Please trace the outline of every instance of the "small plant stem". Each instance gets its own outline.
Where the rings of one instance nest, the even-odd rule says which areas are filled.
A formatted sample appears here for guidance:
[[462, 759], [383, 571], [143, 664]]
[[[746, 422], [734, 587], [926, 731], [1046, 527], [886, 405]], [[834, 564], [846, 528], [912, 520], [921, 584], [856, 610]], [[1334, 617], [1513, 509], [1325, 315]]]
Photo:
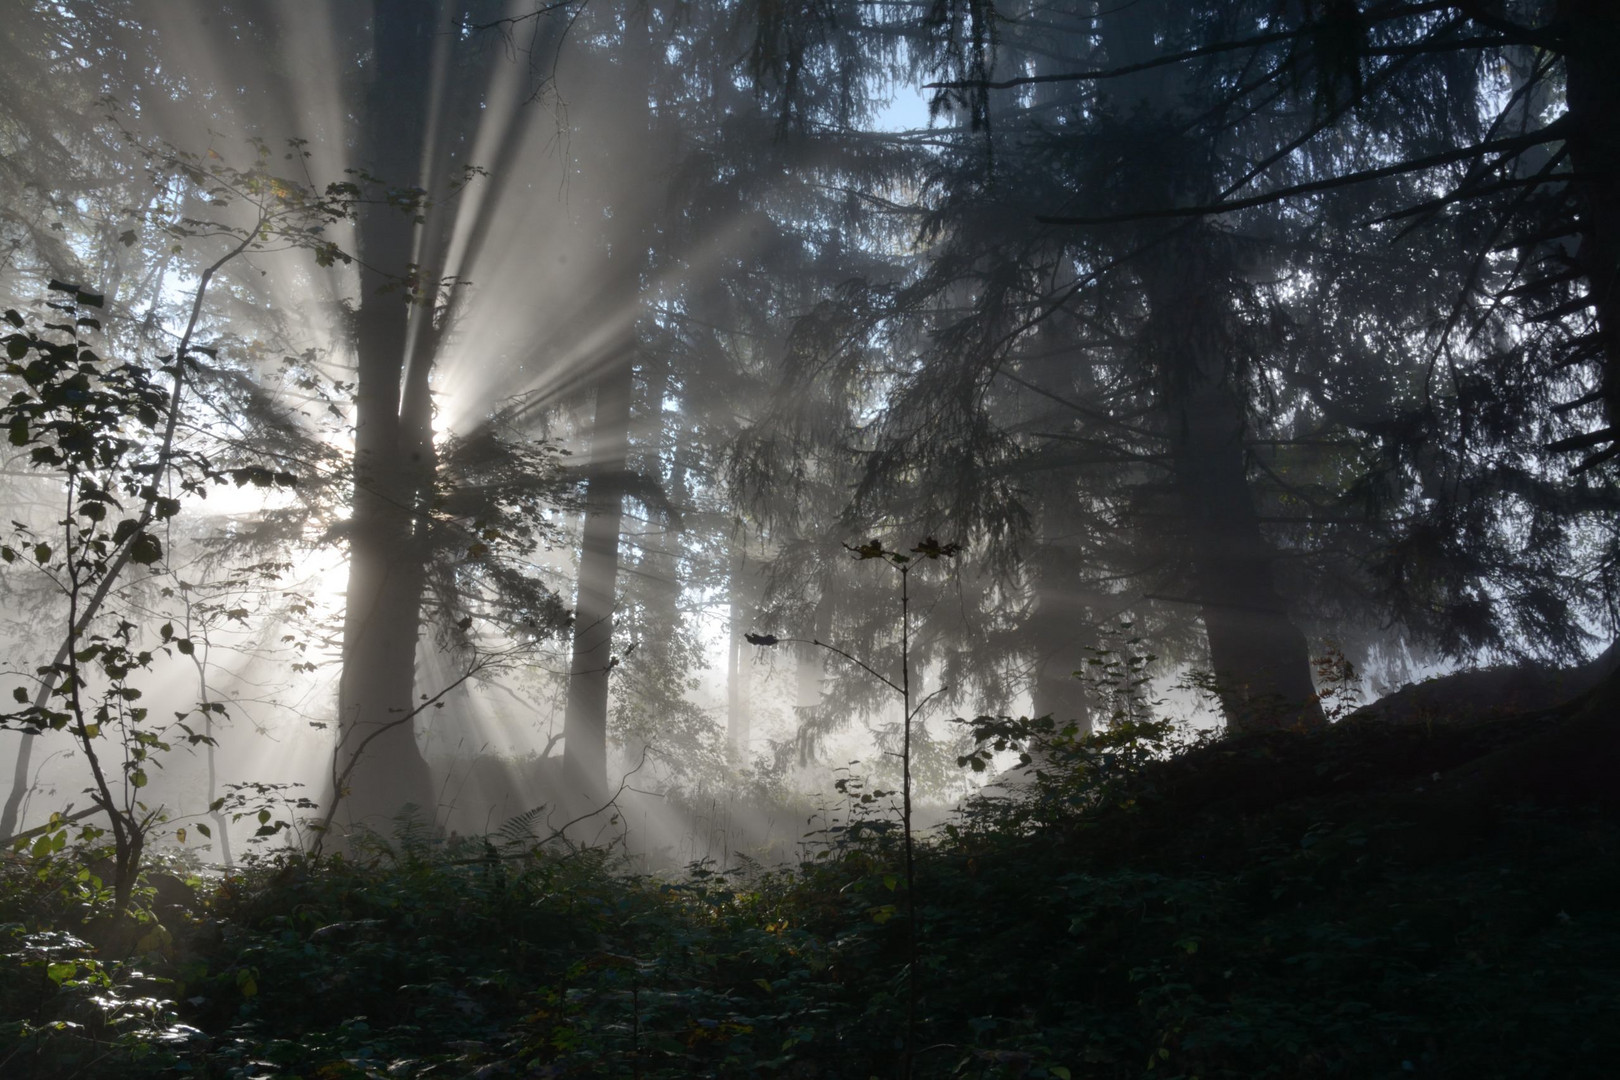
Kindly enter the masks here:
[[[934, 560], [955, 555], [960, 547], [954, 543], [942, 545], [930, 538], [921, 541], [908, 555], [887, 549], [876, 540], [858, 546], [844, 545], [858, 560], [882, 559], [901, 575], [901, 667], [899, 684], [848, 652], [818, 639], [808, 642], [846, 659], [901, 696], [903, 708], [902, 739], [902, 789], [903, 877], [905, 886], [906, 934], [906, 1012], [899, 1073], [902, 1080], [910, 1080], [914, 1063], [918, 1004], [919, 944], [915, 873], [915, 848], [912, 824], [912, 722], [925, 705], [945, 687], [925, 696], [915, 709], [912, 704], [909, 664], [909, 575], [915, 556]], [[801, 639], [749, 634], [747, 639], [761, 645], [805, 641]]]
[[70, 471], [66, 488], [67, 507], [63, 524], [67, 541], [68, 559], [66, 567], [68, 578], [69, 629], [66, 647], [71, 712], [73, 719], [73, 733], [83, 748], [95, 782], [92, 798], [108, 816], [115, 843], [113, 921], [120, 919], [127, 908], [138, 867], [142, 838], [139, 827], [126, 807], [119, 804], [112, 791], [86, 722], [81, 690], [83, 683], [77, 646], [82, 630], [79, 617], [80, 571], [73, 554], [73, 501], [77, 488], [77, 476]]
[[[207, 802], [211, 807], [215, 802], [217, 786], [217, 742], [213, 737], [213, 710], [206, 707], [210, 702], [205, 658], [208, 647], [205, 637], [203, 651], [192, 653], [192, 659], [198, 671], [199, 687], [199, 700], [205, 707], [203, 713], [207, 769]], [[214, 811], [211, 815], [219, 831], [219, 842], [223, 865], [228, 869], [234, 865], [230, 844], [227, 819], [222, 811]], [[187, 637], [193, 632], [188, 624]], [[187, 604], [189, 623], [190, 600]]]
[[[885, 685], [899, 693], [904, 694], [904, 689], [863, 661], [844, 650], [818, 639], [810, 639], [808, 643], [824, 649], [853, 663]], [[781, 638], [780, 642], [791, 643], [803, 643], [808, 639], [792, 638]]]
[[0, 848], [10, 846], [19, 841], [27, 840], [52, 831], [63, 826], [74, 823], [104, 812], [98, 803], [88, 808], [69, 814], [58, 815], [55, 820], [29, 829], [12, 836], [0, 837]]

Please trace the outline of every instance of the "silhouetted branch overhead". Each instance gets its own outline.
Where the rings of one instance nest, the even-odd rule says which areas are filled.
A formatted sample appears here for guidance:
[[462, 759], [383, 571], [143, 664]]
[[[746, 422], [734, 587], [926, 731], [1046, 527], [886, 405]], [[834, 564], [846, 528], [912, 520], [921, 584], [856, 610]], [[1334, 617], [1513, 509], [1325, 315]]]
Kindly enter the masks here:
[[[1111, 214], [1088, 216], [1062, 216], [1038, 215], [1036, 219], [1044, 224], [1075, 226], [1118, 224], [1154, 220], [1205, 217], [1282, 202], [1296, 197], [1328, 191], [1387, 178], [1425, 171], [1494, 154], [1503, 155], [1491, 165], [1499, 165], [1531, 148], [1564, 140], [1574, 126], [1565, 116], [1534, 132], [1393, 163], [1388, 165], [1306, 182], [1249, 197], [1183, 206], [1165, 206]], [[1544, 182], [1562, 182], [1567, 178], [1556, 174]]]

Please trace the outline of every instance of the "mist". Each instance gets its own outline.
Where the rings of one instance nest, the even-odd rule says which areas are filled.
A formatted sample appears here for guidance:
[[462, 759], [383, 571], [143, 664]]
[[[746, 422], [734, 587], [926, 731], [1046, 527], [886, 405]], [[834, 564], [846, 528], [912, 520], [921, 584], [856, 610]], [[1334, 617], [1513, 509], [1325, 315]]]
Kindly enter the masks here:
[[[1420, 72], [1386, 71], [1394, 98], [1345, 120], [1349, 80], [1323, 66], [1316, 99], [1254, 104], [1232, 85], [1235, 68], [1160, 61], [1150, 12], [1024, 9], [997, 41], [942, 38], [907, 5], [877, 5], [802, 24], [745, 4], [189, 3], [102, 0], [25, 5], [5, 29], [2, 303], [25, 323], [149, 371], [176, 411], [170, 435], [124, 411], [93, 433], [121, 448], [75, 468], [32, 453], [39, 428], [14, 428], [3, 483], [13, 531], [2, 576], [6, 679], [17, 700], [0, 752], [14, 766], [2, 833], [13, 837], [116, 797], [132, 824], [208, 863], [414, 825], [443, 840], [512, 831], [572, 844], [620, 843], [647, 867], [791, 858], [808, 830], [853, 813], [849, 789], [917, 794], [919, 822], [936, 821], [1019, 759], [1006, 749], [976, 770], [973, 717], [1051, 717], [1083, 736], [1152, 712], [1185, 734], [1320, 729], [1403, 684], [1482, 665], [1553, 677], [1597, 657], [1612, 637], [1616, 566], [1608, 369], [1593, 348], [1604, 314], [1564, 296], [1581, 277], [1532, 269], [1577, 251], [1497, 200], [1563, 169], [1561, 141], [1528, 138], [1558, 110], [1533, 69], [1478, 70], [1430, 102]], [[1491, 165], [1498, 189], [1447, 170], [1468, 155], [1394, 169], [1444, 129], [1462, 146], [1516, 132]], [[139, 687], [86, 736], [57, 692], [65, 680], [101, 693]], [[97, 483], [132, 527], [117, 535], [71, 507]], [[74, 659], [94, 638], [146, 657], [115, 671]], [[1452, 210], [1475, 197], [1505, 224], [1488, 239]], [[112, 777], [98, 795], [86, 752], [104, 755]], [[117, 554], [150, 535], [152, 559]]]

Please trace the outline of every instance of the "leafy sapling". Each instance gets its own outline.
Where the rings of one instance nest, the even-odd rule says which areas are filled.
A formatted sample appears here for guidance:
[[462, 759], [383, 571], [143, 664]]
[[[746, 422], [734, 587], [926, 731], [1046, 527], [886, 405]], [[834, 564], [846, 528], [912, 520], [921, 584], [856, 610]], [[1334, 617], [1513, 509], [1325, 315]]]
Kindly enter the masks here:
[[[0, 560], [32, 566], [48, 577], [67, 603], [67, 633], [54, 661], [35, 669], [36, 692], [19, 685], [12, 694], [22, 708], [0, 718], [0, 723], [28, 732], [67, 731], [87, 758], [92, 776], [91, 799], [107, 817], [114, 847], [115, 915], [127, 908], [147, 832], [162, 816], [139, 800], [156, 752], [167, 750], [176, 733], [194, 745], [208, 740], [187, 724], [187, 713], [164, 725], [151, 718], [131, 677], [151, 666], [155, 649], [142, 646], [141, 627], [124, 617], [97, 618], [126, 565], [153, 566], [165, 557], [155, 526], [178, 513], [180, 503], [170, 492], [194, 490], [207, 479], [199, 461], [175, 449], [173, 414], [179, 390], [166, 390], [157, 380], [165, 372], [180, 387], [182, 358], [156, 373], [137, 363], [109, 361], [98, 355], [81, 335], [100, 326], [93, 312], [103, 299], [76, 286], [51, 282], [58, 297], [47, 305], [64, 320], [35, 327], [15, 311], [6, 311], [5, 372], [21, 384], [0, 409], [0, 421], [14, 447], [27, 448], [31, 467], [59, 479], [62, 514], [48, 538], [17, 522], [14, 543], [0, 545]], [[166, 625], [158, 651], [190, 646]], [[117, 756], [103, 750], [108, 736], [117, 740]], [[140, 509], [124, 516], [131, 503]]]
[[[290, 247], [312, 250], [319, 265], [349, 259], [326, 239], [326, 227], [349, 216], [358, 195], [351, 183], [317, 191], [270, 174], [270, 147], [256, 142], [256, 163], [246, 168], [231, 167], [218, 154], [190, 155], [165, 146], [142, 149], [155, 186], [197, 196], [158, 201], [145, 211], [130, 210], [134, 224], [117, 238], [127, 247], [153, 236], [177, 255], [188, 242], [215, 248], [214, 258], [198, 266], [187, 317], [172, 353], [151, 360], [112, 361], [97, 354], [85, 337], [100, 331], [102, 297], [74, 284], [51, 281], [53, 320], [37, 327], [15, 310], [4, 312], [5, 373], [20, 387], [0, 407], [0, 421], [13, 447], [27, 448], [29, 464], [43, 476], [63, 480], [64, 511], [50, 536], [36, 535], [26, 523], [15, 525], [14, 541], [0, 551], [7, 564], [36, 567], [68, 602], [68, 620], [54, 659], [31, 673], [35, 688], [13, 688], [20, 708], [0, 721], [22, 733], [10, 794], [0, 809], [0, 837], [17, 830], [34, 738], [48, 730], [68, 730], [89, 758], [95, 783], [91, 795], [108, 818], [117, 855], [117, 907], [127, 904], [147, 831], [159, 818], [127, 794], [145, 787], [153, 752], [167, 749], [163, 730], [155, 730], [129, 677], [152, 661], [140, 620], [126, 620], [106, 610], [130, 567], [158, 567], [165, 556], [161, 530], [180, 510], [181, 500], [218, 481], [282, 488], [297, 482], [291, 473], [256, 465], [219, 471], [177, 439], [183, 413], [210, 349], [197, 342], [211, 285], [228, 264], [251, 252]], [[115, 730], [121, 739], [122, 777], [97, 755], [98, 741]], [[170, 630], [153, 649], [192, 655], [191, 640]], [[209, 735], [190, 730], [183, 714], [175, 722], [188, 741], [207, 743]], [[121, 783], [127, 796], [113, 797]]]

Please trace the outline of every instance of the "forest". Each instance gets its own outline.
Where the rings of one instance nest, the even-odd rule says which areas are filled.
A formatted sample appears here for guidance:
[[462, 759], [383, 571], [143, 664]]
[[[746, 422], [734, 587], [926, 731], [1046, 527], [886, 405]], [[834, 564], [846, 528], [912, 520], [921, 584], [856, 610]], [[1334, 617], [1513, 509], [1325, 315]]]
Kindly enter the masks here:
[[1601, 0], [13, 0], [0, 20], [0, 419], [0, 1077], [268, 1080], [560, 1077], [1004, 1078], [1611, 1077], [1620, 1063], [1620, 10]]

